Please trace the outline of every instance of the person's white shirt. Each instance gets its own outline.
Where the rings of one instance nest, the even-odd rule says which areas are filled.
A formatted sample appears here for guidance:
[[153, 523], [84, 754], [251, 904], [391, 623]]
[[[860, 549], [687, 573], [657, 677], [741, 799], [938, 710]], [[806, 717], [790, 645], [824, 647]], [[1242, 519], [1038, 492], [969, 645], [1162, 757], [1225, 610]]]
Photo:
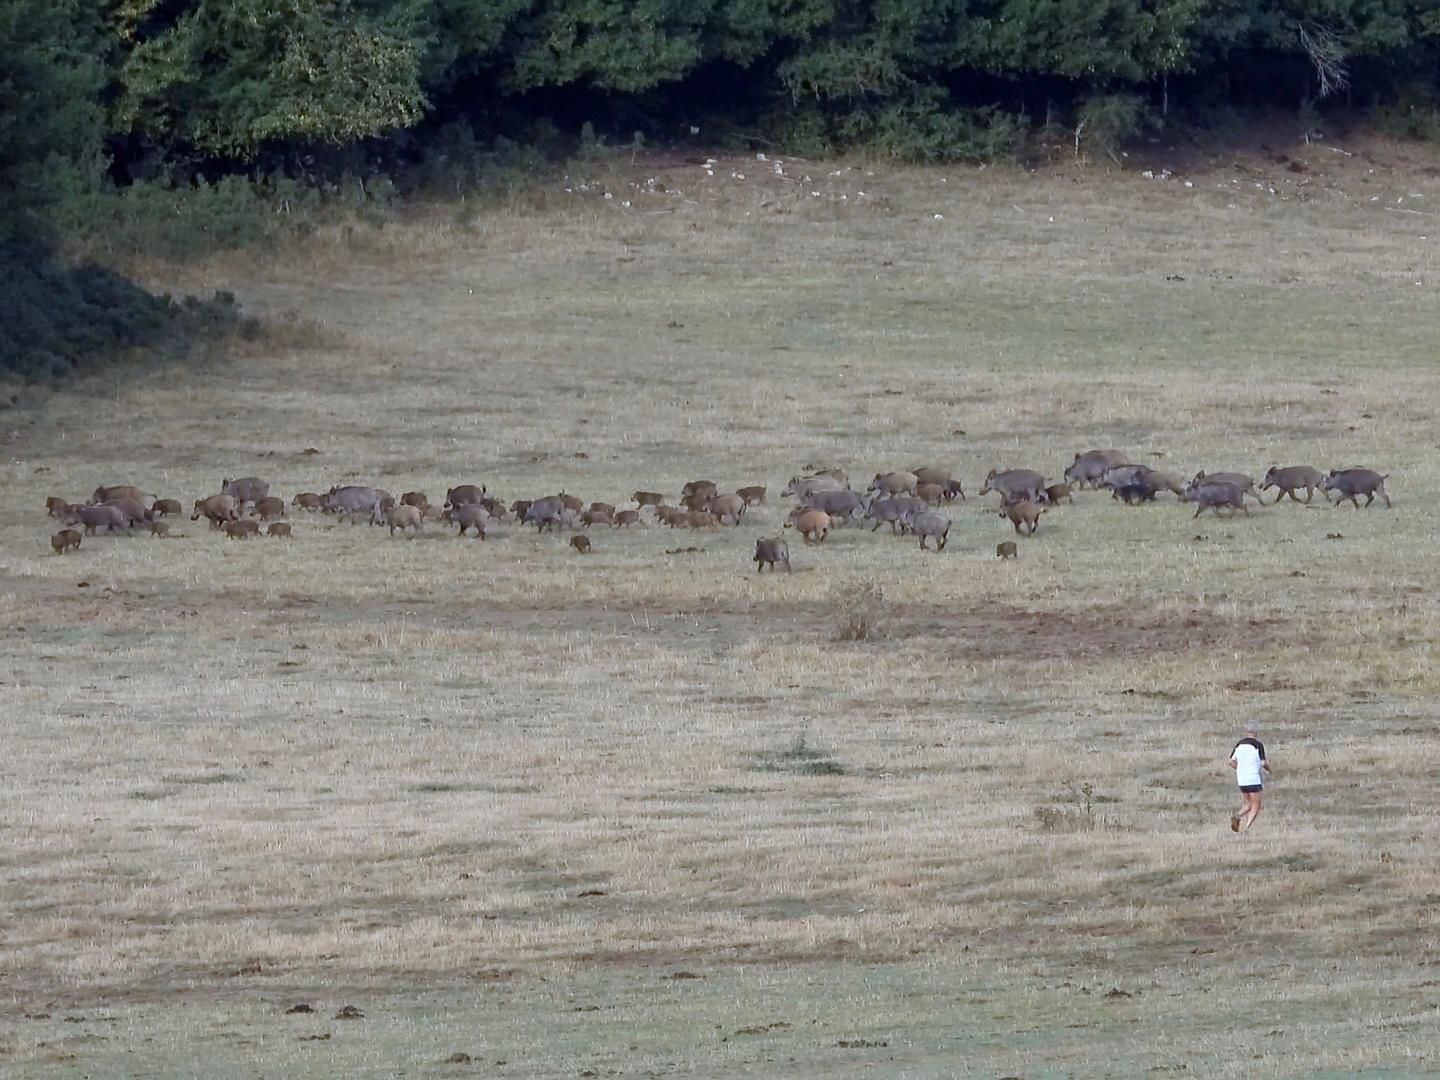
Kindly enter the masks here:
[[1262, 764], [1264, 760], [1264, 746], [1258, 739], [1248, 736], [1238, 743], [1229, 759], [1235, 763], [1237, 785], [1243, 787], [1262, 784]]

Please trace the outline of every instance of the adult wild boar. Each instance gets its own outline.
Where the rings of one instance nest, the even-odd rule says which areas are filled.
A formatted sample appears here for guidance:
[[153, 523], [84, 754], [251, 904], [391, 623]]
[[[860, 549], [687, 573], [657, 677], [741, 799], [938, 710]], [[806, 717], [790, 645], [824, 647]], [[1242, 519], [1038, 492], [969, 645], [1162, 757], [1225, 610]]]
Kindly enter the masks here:
[[1288, 495], [1292, 501], [1299, 502], [1296, 492], [1301, 489], [1307, 490], [1306, 504], [1311, 503], [1315, 490], [1323, 490], [1322, 486], [1326, 478], [1325, 474], [1319, 470], [1309, 466], [1300, 465], [1281, 468], [1272, 467], [1268, 471], [1258, 487], [1258, 491], [1264, 491], [1273, 487], [1279, 489], [1275, 501], [1276, 505]]
[[808, 542], [819, 543], [823, 542], [828, 534], [830, 523], [829, 515], [822, 510], [811, 508], [796, 508], [784, 524], [784, 528], [795, 528]]
[[745, 512], [747, 502], [737, 493], [724, 495], [717, 495], [708, 500], [705, 508], [723, 523], [727, 517], [731, 519], [731, 524], [738, 526]]
[[773, 573], [777, 571], [777, 565], [783, 565], [787, 573], [791, 573], [788, 545], [784, 539], [780, 538], [757, 539], [753, 560], [757, 565], [757, 573], [762, 572], [768, 564]]
[[462, 504], [445, 509], [442, 515], [445, 520], [458, 526], [458, 535], [465, 536], [472, 527], [476, 530], [479, 539], [486, 540], [485, 532], [490, 516], [483, 506], [475, 504]]
[[119, 498], [110, 500], [100, 505], [116, 507], [124, 516], [126, 527], [130, 528], [139, 523], [150, 521], [148, 513], [143, 503], [137, 500], [126, 498]]
[[1215, 483], [1230, 484], [1240, 489], [1243, 493], [1251, 496], [1258, 502], [1263, 501], [1255, 489], [1254, 479], [1246, 474], [1235, 472], [1224, 472], [1208, 474], [1201, 469], [1186, 488], [1188, 493], [1201, 485]]
[[91, 505], [95, 505], [112, 502], [118, 499], [128, 499], [143, 503], [148, 498], [154, 498], [141, 492], [137, 487], [129, 485], [108, 486], [97, 487], [90, 500]]
[[1019, 535], [1032, 536], [1038, 528], [1041, 515], [1045, 512], [1045, 508], [1027, 500], [1022, 500], [1017, 502], [1005, 504], [999, 512], [999, 516], [1010, 521]]
[[266, 496], [256, 501], [254, 505], [254, 511], [261, 520], [267, 521], [283, 519], [286, 515], [285, 503], [282, 498], [274, 496]]
[[196, 521], [203, 516], [208, 519], [213, 527], [220, 527], [225, 523], [236, 519], [239, 515], [237, 500], [232, 495], [220, 494], [196, 501], [191, 520]]
[[803, 498], [800, 504], [802, 508], [811, 508], [823, 510], [838, 525], [852, 523], [857, 513], [864, 509], [864, 500], [859, 493], [846, 489], [813, 492]]
[[925, 508], [924, 504], [917, 498], [910, 496], [903, 496], [889, 499], [874, 499], [867, 509], [864, 518], [874, 521], [873, 534], [883, 523], [888, 522], [892, 525], [892, 534], [897, 533], [899, 524], [912, 513], [922, 512]]
[[325, 498], [324, 508], [327, 512], [346, 516], [353, 525], [361, 517], [372, 517], [384, 504], [383, 493], [374, 488], [361, 486], [336, 486]]
[[926, 550], [926, 538], [934, 538], [936, 543], [935, 551], [943, 550], [947, 542], [951, 520], [937, 513], [925, 511], [910, 514], [903, 523], [906, 532], [918, 536], [921, 550]]
[[1197, 503], [1197, 509], [1192, 518], [1197, 518], [1207, 509], [1211, 509], [1217, 517], [1222, 507], [1230, 510], [1232, 516], [1237, 509], [1249, 516], [1249, 509], [1244, 503], [1245, 490], [1236, 484], [1224, 481], [1212, 481], [1212, 482], [1193, 484], [1187, 490], [1187, 500]]
[[228, 478], [222, 482], [221, 493], [233, 496], [242, 509], [247, 504], [251, 504], [269, 495], [269, 484], [257, 478], [250, 477], [232, 480]]
[[1000, 494], [1003, 502], [1029, 501], [1038, 502], [1043, 499], [1046, 486], [1045, 476], [1030, 470], [1009, 470], [1001, 471], [991, 470], [987, 475], [980, 491], [981, 496], [992, 491]]
[[874, 491], [880, 496], [892, 496], [914, 492], [920, 480], [915, 473], [901, 471], [884, 474], [877, 473], [867, 491]]
[[1342, 470], [1334, 470], [1322, 481], [1320, 488], [1328, 500], [1332, 491], [1338, 493], [1334, 503], [1338, 505], [1347, 498], [1358, 508], [1358, 496], [1363, 495], [1367, 498], [1365, 506], [1369, 508], [1377, 495], [1382, 498], [1387, 508], [1391, 508], [1391, 503], [1384, 489], [1384, 482], [1388, 477], [1372, 470], [1353, 468]]
[[372, 513], [371, 524], [388, 526], [389, 534], [393, 537], [397, 530], [413, 529], [416, 535], [423, 534], [423, 512], [417, 507], [409, 505], [396, 505], [382, 510], [378, 508]]
[[917, 478], [918, 484], [934, 484], [942, 488], [953, 480], [949, 470], [938, 468], [920, 467], [910, 470]]
[[842, 490], [847, 486], [833, 477], [827, 476], [793, 477], [782, 493], [782, 497], [794, 496], [803, 499], [815, 492]]
[[564, 526], [566, 509], [560, 496], [551, 496], [531, 502], [520, 517], [521, 524], [534, 524], [537, 528], [537, 532], [557, 531]]
[[1063, 477], [1064, 481], [1078, 487], [1098, 487], [1108, 471], [1114, 468], [1130, 464], [1126, 455], [1116, 450], [1091, 450], [1081, 453], [1077, 453], [1073, 462], [1065, 471]]

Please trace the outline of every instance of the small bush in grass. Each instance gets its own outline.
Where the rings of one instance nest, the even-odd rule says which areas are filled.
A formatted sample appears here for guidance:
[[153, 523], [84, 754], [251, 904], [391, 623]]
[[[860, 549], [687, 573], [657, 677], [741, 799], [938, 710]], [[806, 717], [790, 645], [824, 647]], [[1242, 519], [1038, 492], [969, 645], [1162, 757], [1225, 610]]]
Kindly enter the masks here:
[[837, 621], [836, 640], [843, 642], [860, 642], [876, 640], [884, 636], [888, 615], [883, 588], [879, 584], [868, 583], [854, 588], [837, 587], [833, 594], [838, 617]]
[[783, 751], [768, 751], [757, 754], [755, 768], [760, 771], [781, 772], [807, 776], [828, 775], [844, 775], [845, 768], [825, 752], [810, 746], [804, 732], [795, 737], [790, 747]]

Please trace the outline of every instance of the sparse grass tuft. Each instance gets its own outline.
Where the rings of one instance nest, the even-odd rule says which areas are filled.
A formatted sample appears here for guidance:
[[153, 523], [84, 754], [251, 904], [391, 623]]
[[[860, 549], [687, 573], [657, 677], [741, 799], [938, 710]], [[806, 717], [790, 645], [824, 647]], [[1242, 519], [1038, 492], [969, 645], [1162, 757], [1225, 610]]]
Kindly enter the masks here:
[[755, 754], [755, 770], [770, 772], [780, 772], [804, 776], [825, 776], [844, 775], [846, 770], [826, 752], [810, 746], [804, 732], [794, 738], [790, 747], [782, 751], [765, 751]]

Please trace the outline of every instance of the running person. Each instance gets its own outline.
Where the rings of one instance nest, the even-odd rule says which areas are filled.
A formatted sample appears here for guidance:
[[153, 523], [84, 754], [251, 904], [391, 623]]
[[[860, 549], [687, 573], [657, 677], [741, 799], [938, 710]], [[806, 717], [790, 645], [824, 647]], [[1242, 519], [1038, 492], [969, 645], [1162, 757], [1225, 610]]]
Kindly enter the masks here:
[[1246, 723], [1244, 735], [1234, 748], [1228, 762], [1231, 768], [1236, 770], [1236, 777], [1243, 804], [1239, 812], [1231, 816], [1231, 829], [1237, 832], [1250, 827], [1260, 812], [1263, 786], [1263, 774], [1271, 771], [1265, 752], [1264, 744], [1258, 739], [1259, 721], [1251, 720]]

